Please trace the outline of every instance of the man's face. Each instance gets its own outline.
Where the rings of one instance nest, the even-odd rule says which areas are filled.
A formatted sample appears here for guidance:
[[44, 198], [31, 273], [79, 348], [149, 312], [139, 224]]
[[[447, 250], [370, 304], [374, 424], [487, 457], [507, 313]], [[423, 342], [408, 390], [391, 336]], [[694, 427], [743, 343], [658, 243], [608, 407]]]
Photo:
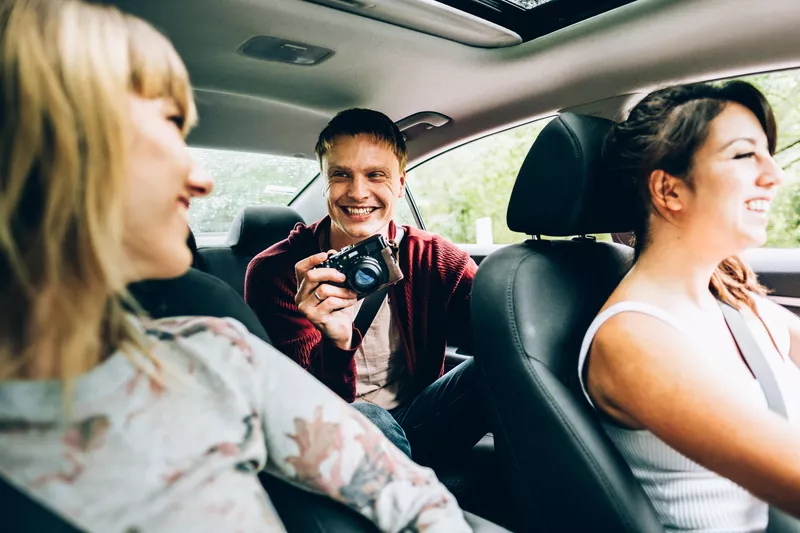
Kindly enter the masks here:
[[327, 180], [325, 194], [329, 214], [331, 218], [331, 244], [335, 241], [341, 246], [358, 242], [375, 234], [387, 235], [389, 224], [393, 217], [396, 201], [404, 195], [405, 172], [401, 171], [399, 161], [388, 145], [378, 143], [369, 135], [360, 134], [356, 136], [340, 136], [335, 138], [330, 151], [321, 159], [322, 172]]

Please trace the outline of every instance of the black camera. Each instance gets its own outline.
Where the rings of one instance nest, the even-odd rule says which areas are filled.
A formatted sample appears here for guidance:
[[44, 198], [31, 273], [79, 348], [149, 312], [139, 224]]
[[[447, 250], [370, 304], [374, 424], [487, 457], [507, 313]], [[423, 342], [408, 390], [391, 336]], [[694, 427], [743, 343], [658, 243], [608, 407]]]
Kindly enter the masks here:
[[403, 279], [403, 275], [395, 259], [397, 245], [381, 235], [375, 235], [358, 243], [345, 247], [338, 252], [329, 256], [327, 260], [314, 268], [333, 268], [344, 274], [346, 278], [344, 282], [332, 284], [355, 291], [360, 299], [387, 286], [395, 283]]

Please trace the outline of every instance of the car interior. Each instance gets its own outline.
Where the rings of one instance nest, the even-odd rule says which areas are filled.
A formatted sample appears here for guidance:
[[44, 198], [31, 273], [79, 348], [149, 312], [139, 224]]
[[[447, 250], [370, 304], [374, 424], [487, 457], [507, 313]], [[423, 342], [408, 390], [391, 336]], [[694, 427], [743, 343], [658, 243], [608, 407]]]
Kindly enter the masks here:
[[[493, 432], [481, 441], [467, 459], [435, 469], [480, 531], [480, 517], [517, 532], [603, 531], [664, 532], [664, 528], [631, 471], [600, 428], [577, 383], [577, 354], [587, 326], [632, 263], [633, 248], [594, 235], [629, 232], [631, 192], [602, 173], [602, 139], [610, 124], [649, 91], [669, 84], [730, 78], [800, 68], [800, 6], [793, 0], [225, 0], [115, 0], [108, 2], [151, 22], [169, 37], [188, 66], [201, 120], [187, 141], [193, 148], [271, 155], [301, 161], [314, 169], [316, 136], [337, 112], [357, 106], [387, 113], [403, 131], [409, 151], [409, 175], [464, 145], [547, 118], [548, 122], [528, 146], [504, 205], [508, 229], [522, 236], [517, 243], [458, 242], [480, 265], [472, 291], [474, 354], [449, 347], [446, 370], [474, 356], [483, 374], [493, 416]], [[201, 315], [232, 316], [243, 322], [252, 333], [268, 341], [266, 333], [242, 299], [246, 266], [256, 254], [286, 237], [297, 223], [311, 223], [325, 216], [324, 183], [316, 170], [278, 203], [246, 202], [238, 206], [236, 216], [211, 231], [192, 227], [193, 270], [176, 280], [147, 281], [130, 290], [151, 316]], [[374, 525], [336, 504], [264, 475], [261, 479], [289, 532], [375, 531]], [[800, 248], [765, 248], [751, 251], [747, 257], [774, 300], [800, 315]], [[409, 179], [403, 223], [435, 231], [417, 201], [428, 184]], [[800, 521], [776, 513], [769, 532], [800, 532]], [[322, 518], [305, 516], [307, 505], [322, 509]], [[254, 182], [251, 198], [261, 193]]]

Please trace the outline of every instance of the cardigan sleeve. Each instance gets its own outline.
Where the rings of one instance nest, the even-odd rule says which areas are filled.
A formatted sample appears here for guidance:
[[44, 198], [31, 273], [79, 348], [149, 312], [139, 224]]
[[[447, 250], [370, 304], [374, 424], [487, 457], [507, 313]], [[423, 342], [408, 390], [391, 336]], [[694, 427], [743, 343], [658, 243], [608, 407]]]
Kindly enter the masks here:
[[438, 237], [435, 241], [435, 264], [433, 268], [438, 275], [444, 287], [445, 294], [449, 295], [447, 302], [447, 314], [448, 342], [468, 352], [470, 351], [472, 344], [471, 317], [470, 312], [470, 299], [473, 280], [478, 267], [469, 254], [444, 238]]
[[340, 349], [326, 339], [301, 312], [295, 304], [296, 282], [292, 263], [284, 255], [259, 255], [249, 263], [245, 280], [245, 299], [254, 311], [270, 337], [275, 347], [308, 371], [346, 401], [351, 402], [355, 400], [356, 382], [355, 352], [362, 340], [361, 334], [353, 328], [353, 348], [346, 350]]

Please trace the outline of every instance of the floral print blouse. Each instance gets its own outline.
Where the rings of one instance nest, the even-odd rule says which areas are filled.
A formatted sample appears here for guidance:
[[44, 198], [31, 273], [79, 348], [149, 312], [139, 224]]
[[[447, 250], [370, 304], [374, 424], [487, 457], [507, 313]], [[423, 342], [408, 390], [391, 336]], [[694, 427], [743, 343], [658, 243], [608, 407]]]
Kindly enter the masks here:
[[133, 348], [118, 352], [76, 380], [68, 397], [59, 381], [8, 381], [0, 383], [0, 475], [85, 531], [132, 533], [171, 532], [281, 532], [285, 530], [256, 474], [263, 469], [302, 488], [337, 499], [372, 520], [382, 531], [416, 531], [457, 533], [470, 530], [454, 498], [430, 471], [411, 462], [363, 417], [280, 352], [249, 334], [242, 325], [231, 319], [196, 317], [137, 322], [158, 369]]

